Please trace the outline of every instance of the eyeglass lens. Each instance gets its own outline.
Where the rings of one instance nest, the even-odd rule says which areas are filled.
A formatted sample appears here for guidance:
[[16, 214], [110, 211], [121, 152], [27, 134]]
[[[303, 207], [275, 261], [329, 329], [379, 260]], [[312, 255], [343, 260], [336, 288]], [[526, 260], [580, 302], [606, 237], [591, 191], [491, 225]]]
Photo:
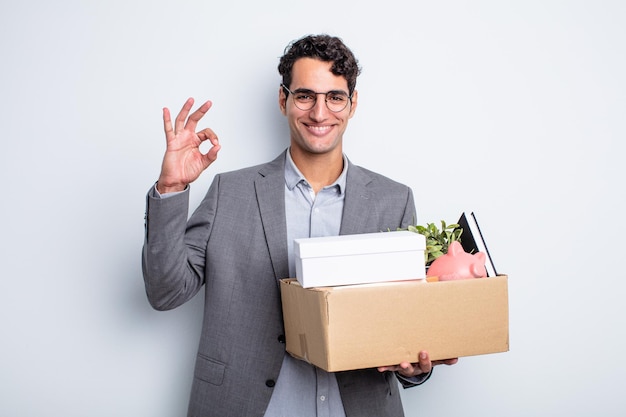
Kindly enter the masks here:
[[316, 104], [318, 95], [325, 95], [325, 101], [328, 109], [334, 112], [339, 112], [345, 109], [350, 101], [350, 97], [343, 91], [330, 91], [326, 93], [319, 93], [309, 90], [297, 90], [292, 92], [284, 86], [283, 87], [292, 94], [294, 102], [297, 108], [304, 111], [311, 110]]

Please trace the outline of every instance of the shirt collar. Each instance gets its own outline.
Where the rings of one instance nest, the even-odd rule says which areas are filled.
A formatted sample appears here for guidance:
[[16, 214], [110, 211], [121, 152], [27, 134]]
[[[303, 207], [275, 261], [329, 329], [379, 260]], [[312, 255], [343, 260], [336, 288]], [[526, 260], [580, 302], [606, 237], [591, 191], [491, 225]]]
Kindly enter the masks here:
[[[288, 149], [286, 153], [285, 176], [286, 185], [291, 192], [295, 188], [297, 184], [303, 181], [308, 185], [308, 182], [296, 166], [290, 154], [290, 149]], [[348, 160], [345, 154], [343, 154], [343, 169], [339, 177], [331, 184], [323, 188], [327, 188], [337, 186], [340, 194], [344, 194], [345, 190], [346, 181], [348, 166]]]

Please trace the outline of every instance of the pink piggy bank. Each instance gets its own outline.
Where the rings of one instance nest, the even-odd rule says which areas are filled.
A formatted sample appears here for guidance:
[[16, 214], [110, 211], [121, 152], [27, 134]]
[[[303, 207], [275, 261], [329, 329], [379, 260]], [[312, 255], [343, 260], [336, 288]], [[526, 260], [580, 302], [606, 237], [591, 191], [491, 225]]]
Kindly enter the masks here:
[[449, 245], [448, 252], [434, 260], [427, 270], [427, 277], [438, 277], [439, 281], [459, 280], [462, 279], [486, 277], [487, 275], [485, 267], [485, 263], [486, 257], [484, 253], [478, 252], [475, 254], [470, 254], [464, 251], [460, 243], [455, 241]]

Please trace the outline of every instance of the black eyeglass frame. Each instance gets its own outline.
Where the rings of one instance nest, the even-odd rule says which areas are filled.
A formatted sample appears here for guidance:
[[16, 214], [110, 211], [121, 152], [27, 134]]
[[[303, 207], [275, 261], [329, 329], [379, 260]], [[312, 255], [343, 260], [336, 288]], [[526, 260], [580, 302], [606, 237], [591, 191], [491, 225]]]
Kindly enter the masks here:
[[[298, 89], [295, 91], [291, 91], [288, 87], [281, 83], [281, 87], [288, 93], [294, 97], [294, 103], [297, 108], [303, 111], [308, 111], [315, 107], [317, 100], [317, 95], [324, 95], [326, 107], [333, 113], [337, 113], [341, 112], [347, 108], [348, 104], [352, 105], [352, 95], [348, 95], [345, 91], [341, 90], [333, 90], [326, 92], [316, 92], [311, 90], [305, 89]], [[338, 110], [334, 110], [330, 108], [328, 101], [328, 95], [332, 93], [346, 96], [348, 100], [346, 100], [345, 106]], [[302, 108], [298, 105], [298, 101], [295, 99], [295, 95], [299, 93], [304, 93], [309, 94], [314, 96], [315, 98], [312, 102], [311, 106], [307, 108]]]

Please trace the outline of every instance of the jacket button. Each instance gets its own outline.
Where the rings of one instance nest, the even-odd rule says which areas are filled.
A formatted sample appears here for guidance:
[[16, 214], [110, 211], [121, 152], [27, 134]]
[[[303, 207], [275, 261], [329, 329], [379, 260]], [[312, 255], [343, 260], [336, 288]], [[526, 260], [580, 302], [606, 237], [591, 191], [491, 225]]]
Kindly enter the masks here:
[[266, 383], [266, 386], [271, 388], [275, 386], [275, 381], [271, 379], [267, 379], [269, 380], [266, 380], [265, 385]]
[[285, 335], [281, 335], [283, 334], [279, 335], [277, 339], [278, 339], [278, 342], [284, 344], [286, 341]]

